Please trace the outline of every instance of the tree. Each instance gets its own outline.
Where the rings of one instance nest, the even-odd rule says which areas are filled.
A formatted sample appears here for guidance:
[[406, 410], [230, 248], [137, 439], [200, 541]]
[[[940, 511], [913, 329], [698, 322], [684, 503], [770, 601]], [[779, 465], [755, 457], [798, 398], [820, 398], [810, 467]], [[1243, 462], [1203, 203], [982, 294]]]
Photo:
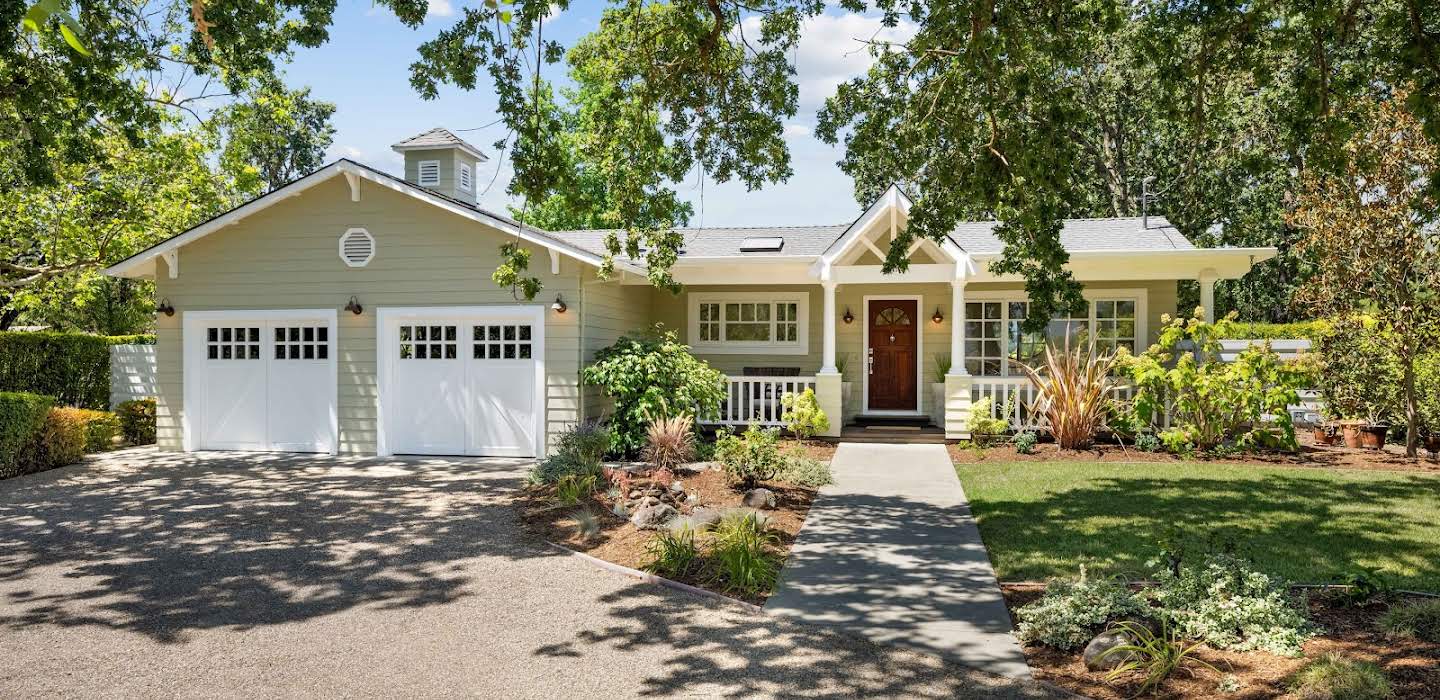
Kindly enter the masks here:
[[1400, 366], [1407, 434], [1407, 455], [1415, 457], [1419, 441], [1416, 380], [1416, 361], [1440, 336], [1440, 235], [1435, 227], [1440, 216], [1440, 200], [1426, 184], [1440, 173], [1440, 149], [1427, 137], [1419, 120], [1406, 107], [1409, 95], [1401, 91], [1390, 98], [1359, 107], [1359, 130], [1344, 145], [1344, 169], [1336, 174], [1311, 173], [1305, 180], [1293, 221], [1308, 234], [1299, 247], [1315, 261], [1316, 273], [1298, 295], [1300, 302], [1322, 314], [1366, 313], [1378, 321], [1381, 332], [1394, 339], [1392, 350]]
[[237, 176], [237, 190], [253, 193], [271, 191], [322, 166], [335, 130], [329, 121], [335, 110], [334, 103], [311, 100], [309, 88], [290, 90], [276, 81], [267, 81], [244, 101], [222, 107], [208, 122], [223, 142], [219, 160], [223, 169]]

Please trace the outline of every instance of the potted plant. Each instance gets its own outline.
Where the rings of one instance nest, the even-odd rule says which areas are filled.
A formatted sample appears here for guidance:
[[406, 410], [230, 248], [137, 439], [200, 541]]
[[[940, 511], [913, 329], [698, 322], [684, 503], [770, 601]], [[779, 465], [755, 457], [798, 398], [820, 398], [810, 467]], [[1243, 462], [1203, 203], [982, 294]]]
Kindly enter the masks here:
[[842, 411], [844, 410], [844, 406], [848, 405], [852, 392], [852, 384], [847, 377], [848, 360], [849, 354], [839, 354], [836, 359], [836, 368], [842, 377]]
[[1314, 441], [1316, 445], [1332, 446], [1336, 444], [1340, 441], [1340, 426], [1333, 422], [1324, 422], [1314, 426], [1313, 431]]
[[932, 399], [931, 406], [931, 418], [938, 425], [943, 426], [945, 422], [945, 416], [946, 390], [945, 386], [946, 378], [952, 367], [951, 357], [947, 355], [936, 355], [934, 371], [930, 387]]

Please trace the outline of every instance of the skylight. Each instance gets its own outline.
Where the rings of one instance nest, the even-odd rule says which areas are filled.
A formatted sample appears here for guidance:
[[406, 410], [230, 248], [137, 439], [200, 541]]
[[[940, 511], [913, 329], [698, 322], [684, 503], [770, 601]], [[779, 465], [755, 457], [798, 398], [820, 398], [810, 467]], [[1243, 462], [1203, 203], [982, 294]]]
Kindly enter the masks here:
[[782, 248], [784, 241], [783, 237], [750, 237], [745, 239], [741, 242], [740, 249], [741, 252], [771, 252], [778, 251]]

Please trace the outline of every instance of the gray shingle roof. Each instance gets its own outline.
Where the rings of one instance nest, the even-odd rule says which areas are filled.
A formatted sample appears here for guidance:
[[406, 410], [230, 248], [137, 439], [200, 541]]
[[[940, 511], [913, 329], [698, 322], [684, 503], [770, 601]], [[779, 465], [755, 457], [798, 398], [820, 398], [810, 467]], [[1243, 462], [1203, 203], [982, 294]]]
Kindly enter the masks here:
[[408, 150], [434, 148], [460, 148], [470, 151], [483, 161], [488, 159], [480, 149], [460, 138], [446, 128], [436, 127], [420, 134], [402, 140], [392, 145], [393, 150]]
[[[685, 236], [683, 258], [714, 257], [758, 257], [781, 256], [813, 257], [821, 255], [848, 228], [848, 224], [831, 225], [775, 227], [688, 228], [677, 229]], [[1151, 216], [1148, 228], [1143, 227], [1140, 217], [1065, 220], [1061, 235], [1062, 244], [1071, 252], [1111, 250], [1180, 250], [1193, 248], [1192, 244], [1163, 217]], [[951, 239], [964, 250], [973, 254], [1000, 253], [1004, 246], [992, 232], [996, 222], [962, 222], [952, 231]], [[555, 237], [597, 254], [604, 254], [604, 230], [551, 231]], [[779, 252], [740, 252], [741, 242], [747, 238], [781, 237], [786, 241]]]

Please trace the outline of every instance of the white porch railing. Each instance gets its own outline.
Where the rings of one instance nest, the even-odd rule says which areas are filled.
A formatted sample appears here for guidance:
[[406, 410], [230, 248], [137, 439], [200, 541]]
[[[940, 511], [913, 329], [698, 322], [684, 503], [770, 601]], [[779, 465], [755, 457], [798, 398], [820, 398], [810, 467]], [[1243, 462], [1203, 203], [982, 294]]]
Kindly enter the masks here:
[[799, 394], [808, 388], [813, 390], [817, 384], [814, 376], [775, 377], [761, 376], [727, 376], [726, 398], [722, 402], [718, 417], [703, 422], [710, 424], [744, 426], [756, 421], [763, 426], [780, 426], [784, 410], [780, 399], [787, 393]]
[[[973, 376], [972, 381], [972, 403], [986, 397], [991, 398], [990, 418], [1000, 418], [1010, 401], [1008, 418], [1010, 427], [1017, 430], [1035, 424], [1030, 415], [1030, 411], [1039, 394], [1038, 390], [1027, 376]], [[1133, 394], [1133, 388], [1127, 385], [1120, 385], [1111, 390], [1114, 398], [1129, 399]]]

